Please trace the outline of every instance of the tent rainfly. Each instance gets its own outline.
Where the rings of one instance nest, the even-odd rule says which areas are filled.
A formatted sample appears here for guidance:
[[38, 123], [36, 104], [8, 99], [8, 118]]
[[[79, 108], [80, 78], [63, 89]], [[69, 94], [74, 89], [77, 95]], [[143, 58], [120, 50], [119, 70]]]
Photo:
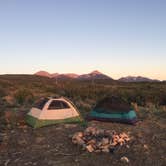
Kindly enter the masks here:
[[27, 115], [26, 120], [28, 124], [35, 128], [37, 128], [49, 125], [60, 123], [75, 123], [83, 121], [77, 109], [71, 101], [63, 97], [60, 98], [43, 98], [36, 102], [35, 104]]
[[124, 123], [135, 124], [137, 121], [136, 113], [135, 112], [127, 102], [126, 102], [122, 99], [118, 97], [113, 96], [111, 97], [107, 97], [97, 103], [97, 104], [87, 117], [88, 120], [94, 120], [116, 122]]

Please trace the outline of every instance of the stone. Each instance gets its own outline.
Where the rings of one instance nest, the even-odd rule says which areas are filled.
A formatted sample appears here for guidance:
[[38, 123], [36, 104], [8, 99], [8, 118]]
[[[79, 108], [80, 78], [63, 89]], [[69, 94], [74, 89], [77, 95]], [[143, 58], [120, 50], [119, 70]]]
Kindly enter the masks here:
[[[109, 130], [98, 129], [94, 127], [89, 127], [83, 132], [78, 132], [73, 135], [72, 140], [73, 143], [81, 146], [83, 150], [87, 150], [89, 152], [97, 152], [95, 153], [102, 152], [113, 152], [117, 146], [121, 146], [127, 144], [128, 141], [130, 141], [130, 137], [125, 133], [121, 133], [119, 134], [114, 131], [115, 132], [112, 132]], [[126, 147], [129, 148], [129, 147], [130, 146]]]
[[144, 144], [143, 146], [145, 150], [148, 150], [148, 148], [149, 150], [148, 145]]
[[89, 146], [86, 146], [87, 151], [90, 152], [90, 153], [94, 151], [94, 147], [93, 149], [92, 145], [87, 145]]
[[77, 132], [77, 134], [76, 132], [72, 138], [72, 142], [75, 144], [79, 144], [80, 145], [84, 144], [83, 135], [83, 133], [81, 132]]
[[101, 143], [103, 144], [101, 145], [105, 145], [109, 144], [109, 139], [107, 138], [102, 138]]
[[94, 152], [99, 153], [102, 151], [98, 149], [99, 150], [95, 150]]
[[90, 144], [96, 144], [96, 140], [94, 139], [92, 139], [86, 143], [89, 145]]
[[75, 139], [83, 137], [83, 133], [82, 132], [78, 132], [73, 135], [73, 139]]
[[98, 129], [96, 132], [96, 135], [104, 135], [105, 133], [106, 132], [102, 129]]
[[121, 157], [120, 161], [122, 161], [124, 163], [129, 163], [129, 159], [125, 156]]
[[109, 153], [110, 152], [109, 148], [103, 148], [102, 151], [103, 152]]
[[80, 139], [77, 139], [77, 143], [78, 145], [82, 145], [85, 144], [84, 139], [83, 141], [80, 137]]
[[85, 134], [90, 134], [95, 135], [97, 130], [95, 127], [89, 127], [85, 130]]

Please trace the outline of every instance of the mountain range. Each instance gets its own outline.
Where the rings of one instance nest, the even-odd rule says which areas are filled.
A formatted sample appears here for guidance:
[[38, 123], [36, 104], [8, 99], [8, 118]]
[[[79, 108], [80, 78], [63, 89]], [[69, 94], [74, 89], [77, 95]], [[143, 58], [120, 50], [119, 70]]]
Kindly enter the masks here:
[[146, 77], [138, 76], [126, 76], [128, 77], [123, 77], [119, 79], [119, 81], [124, 82], [159, 82], [159, 80], [155, 79], [151, 79]]
[[112, 78], [96, 70], [92, 72], [91, 73], [79, 75], [74, 73], [67, 73], [63, 74], [55, 73], [51, 74], [45, 71], [40, 71], [36, 73], [35, 74], [35, 75], [47, 77], [51, 78], [62, 79], [72, 79], [85, 80], [100, 79], [108, 79], [113, 80]]
[[[87, 74], [83, 74], [79, 75], [74, 73], [64, 73], [66, 74], [53, 73], [51, 74], [45, 71], [39, 71], [34, 74], [34, 75], [47, 77], [50, 78], [58, 79], [63, 80], [69, 79], [86, 80], [99, 80], [101, 79], [114, 80], [114, 79], [107, 75], [102, 73], [97, 70], [96, 70], [94, 71], [93, 71]], [[128, 77], [123, 77], [117, 80], [117, 81], [124, 82], [159, 82], [159, 80], [147, 78], [148, 77], [136, 76], [126, 76]]]

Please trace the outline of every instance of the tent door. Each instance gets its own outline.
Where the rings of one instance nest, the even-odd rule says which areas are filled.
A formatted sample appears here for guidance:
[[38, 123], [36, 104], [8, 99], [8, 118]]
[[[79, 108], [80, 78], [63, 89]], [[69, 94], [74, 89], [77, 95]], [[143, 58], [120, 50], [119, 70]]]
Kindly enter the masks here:
[[57, 119], [63, 119], [72, 117], [72, 110], [68, 104], [66, 102], [57, 100], [53, 100], [49, 105], [48, 107], [47, 114], [51, 116], [52, 118]]

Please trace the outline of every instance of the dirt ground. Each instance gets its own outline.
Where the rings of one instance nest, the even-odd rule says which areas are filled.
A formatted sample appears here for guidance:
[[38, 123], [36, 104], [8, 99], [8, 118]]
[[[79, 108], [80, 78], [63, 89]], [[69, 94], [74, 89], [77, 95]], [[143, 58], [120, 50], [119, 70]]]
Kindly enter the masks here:
[[[131, 137], [133, 137], [132, 141], [128, 145], [130, 146], [123, 146], [117, 149], [112, 153], [89, 153], [82, 150], [79, 146], [72, 144], [71, 137], [75, 132], [84, 130], [85, 127], [79, 124], [62, 124], [45, 127], [37, 129], [33, 129], [28, 126], [19, 126], [2, 128], [2, 125], [1, 128], [0, 165], [5, 166], [49, 166], [93, 166], [107, 166], [114, 165], [119, 166], [123, 165], [140, 166], [146, 165], [155, 166], [162, 166], [166, 165], [166, 126], [164, 118], [154, 118], [150, 117], [152, 118], [147, 118], [142, 121], [138, 122], [136, 126], [129, 125], [125, 124], [113, 123], [109, 123], [93, 121], [88, 123], [88, 126], [93, 126], [98, 127], [104, 129], [114, 130], [118, 132], [129, 132]], [[129, 159], [129, 163], [125, 163], [120, 160], [124, 156]]]

